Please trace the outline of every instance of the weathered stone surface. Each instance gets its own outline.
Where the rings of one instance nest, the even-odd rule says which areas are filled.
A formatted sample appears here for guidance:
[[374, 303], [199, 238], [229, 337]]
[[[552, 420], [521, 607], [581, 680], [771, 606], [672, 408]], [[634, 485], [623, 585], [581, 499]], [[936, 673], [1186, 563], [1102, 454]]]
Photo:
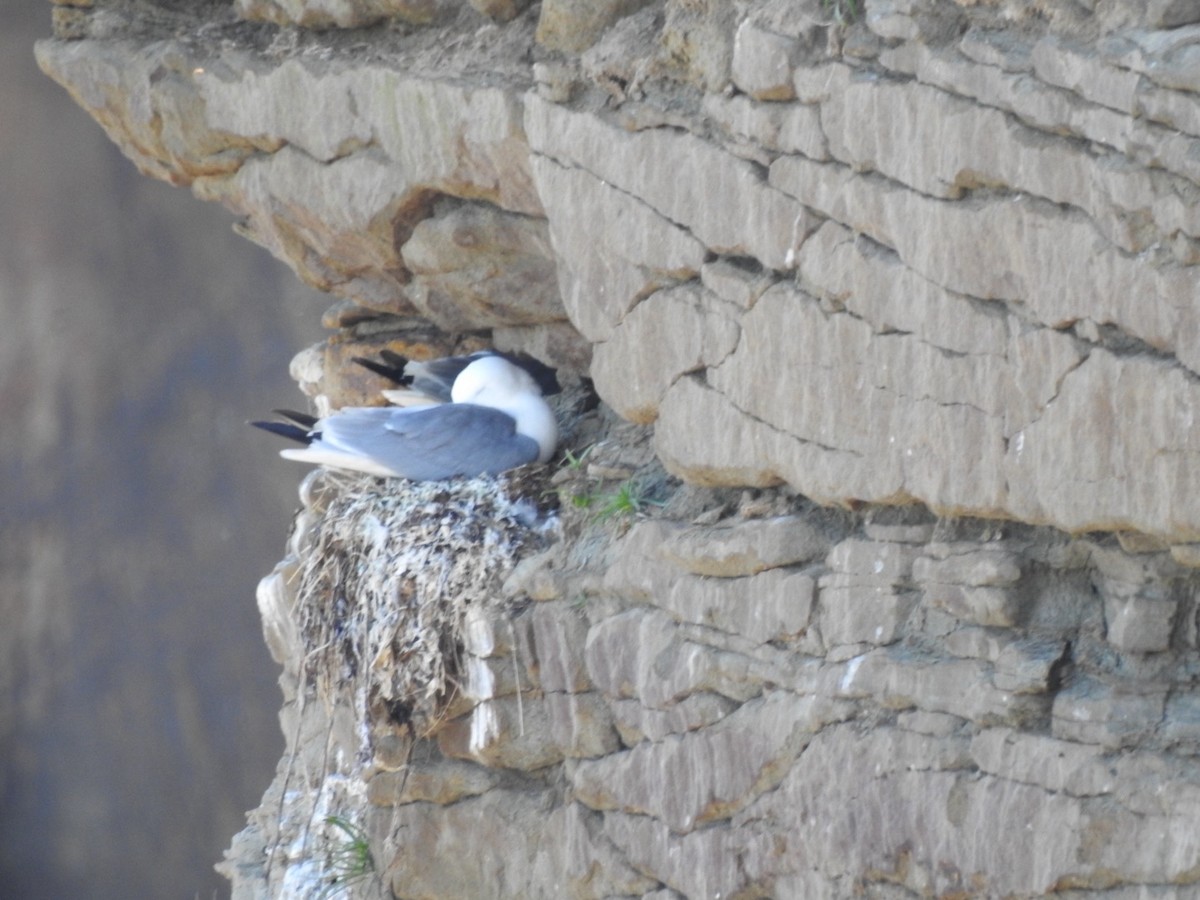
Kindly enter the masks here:
[[506, 213], [492, 206], [472, 204], [438, 212], [418, 222], [400, 251], [404, 266], [414, 276], [403, 291], [420, 313], [446, 331], [453, 332], [489, 327], [541, 324], [563, 320], [567, 317], [555, 285], [556, 270], [545, 220]]
[[[534, 861], [553, 820], [547, 816], [551, 806], [548, 794], [498, 790], [442, 808], [433, 816], [423, 804], [409, 804], [389, 812], [403, 840], [404, 848], [382, 874], [396, 896], [518, 896], [529, 893]], [[456, 865], [445, 864], [452, 859]]]
[[[610, 338], [595, 347], [591, 373], [598, 391], [622, 417], [640, 424], [650, 424], [657, 416], [658, 404], [668, 388], [681, 375], [719, 364], [736, 346], [740, 332], [734, 311], [699, 285], [690, 282], [678, 287], [660, 290], [640, 302], [615, 328]], [[659, 353], [648, 355], [644, 349], [651, 346], [659, 348]]]
[[578, 611], [565, 601], [539, 603], [529, 612], [531, 643], [519, 641], [519, 652], [531, 671], [530, 675], [545, 692], [577, 693], [589, 690], [591, 686], [586, 674], [586, 667], [579, 651], [586, 639], [587, 623]]
[[1108, 641], [1119, 649], [1129, 652], [1143, 653], [1163, 651], [1169, 648], [1177, 606], [1176, 602], [1168, 598], [1136, 595], [1127, 597], [1110, 595], [1105, 596], [1105, 614]]
[[769, 150], [791, 153], [799, 153], [814, 159], [823, 160], [829, 158], [826, 140], [821, 127], [819, 107], [812, 105], [781, 104], [755, 101], [741, 94], [730, 97], [709, 94], [704, 98], [704, 112], [735, 137], [753, 142]]
[[716, 819], [726, 818], [753, 801], [755, 797], [775, 786], [809, 739], [825, 722], [838, 720], [836, 708], [825, 701], [796, 697], [785, 692], [774, 692], [762, 700], [749, 702], [721, 721], [700, 731], [654, 743], [645, 743], [623, 753], [601, 760], [580, 762], [572, 782], [577, 799], [595, 809], [620, 809], [628, 813], [648, 814], [663, 821], [673, 832], [683, 834]]
[[732, 525], [663, 530], [652, 538], [657, 545], [657, 555], [694, 574], [729, 578], [756, 574], [764, 570], [807, 563], [819, 557], [828, 546], [828, 539], [810, 523], [798, 516], [781, 516], [763, 519], [742, 521]]
[[767, 30], [748, 18], [738, 26], [734, 42], [732, 64], [732, 81], [739, 89], [757, 100], [787, 100], [795, 96], [792, 76], [801, 48], [800, 43], [794, 39]]
[[718, 695], [701, 693], [688, 696], [667, 710], [648, 710], [635, 700], [619, 700], [612, 703], [615, 722], [625, 744], [631, 746], [645, 740], [660, 742], [669, 735], [693, 731], [721, 720], [738, 706], [732, 700]]
[[900, 649], [875, 649], [848, 662], [837, 688], [841, 696], [873, 696], [886, 706], [900, 709], [917, 707], [923, 710], [947, 713], [984, 724], [1021, 724], [1040, 709], [1036, 698], [1018, 696], [993, 686], [988, 665], [974, 659], [919, 659]]
[[582, 51], [593, 44], [613, 23], [645, 5], [650, 0], [543, 0], [536, 33], [537, 41], [548, 49], [576, 52]]
[[367, 782], [367, 801], [376, 806], [398, 806], [410, 803], [425, 802], [446, 805], [467, 797], [480, 795], [493, 788], [499, 781], [498, 773], [481, 766], [455, 760], [440, 759], [430, 763], [419, 763], [397, 771], [377, 772]]
[[865, 575], [829, 574], [821, 577], [819, 583], [819, 625], [822, 637], [828, 646], [864, 643], [876, 645], [890, 644], [899, 638], [903, 625], [918, 600], [916, 593], [898, 588], [895, 582], [885, 577]]
[[[637, 302], [659, 288], [694, 277], [704, 260], [704, 248], [694, 237], [649, 206], [588, 173], [536, 156], [532, 166], [551, 221], [551, 240], [558, 258], [559, 287], [563, 303], [574, 326], [590, 341], [608, 341], [614, 328]], [[588, 209], [603, 219], [623, 222], [622, 227], [598, 235], [589, 217], [579, 216], [578, 209]]]
[[937, 555], [920, 557], [913, 564], [912, 570], [914, 579], [919, 582], [931, 582], [977, 586], [1009, 586], [1019, 580], [1021, 573], [1019, 562], [1015, 554], [1008, 551], [975, 549], [975, 545], [956, 547], [944, 545], [932, 545], [926, 549]]
[[[620, 190], [640, 198], [661, 215], [685, 228], [714, 253], [755, 256], [766, 268], [793, 269], [796, 251], [816, 224], [810, 212], [794, 199], [767, 185], [751, 164], [689, 135], [662, 128], [630, 133], [622, 131], [597, 118], [569, 111], [533, 97], [527, 101], [526, 129], [534, 152], [583, 169]], [[703, 183], [703, 193], [694, 189]]]
[[386, 18], [393, 18], [413, 23], [426, 24], [433, 20], [439, 11], [450, 8], [450, 0], [236, 0], [237, 13], [246, 19], [270, 22], [279, 25], [295, 25], [318, 28], [334, 26], [344, 28], [356, 28], [372, 24]]
[[909, 581], [917, 554], [913, 548], [900, 544], [852, 538], [839, 543], [831, 550], [826, 559], [826, 564], [835, 571], [848, 574], [875, 577], [882, 581], [898, 582]]
[[530, 5], [531, 0], [470, 0], [471, 6], [484, 15], [497, 21], [506, 22], [514, 18]]
[[571, 757], [595, 757], [610, 753], [618, 747], [617, 733], [613, 730], [611, 713], [601, 697], [593, 693], [570, 694], [550, 693], [539, 697], [509, 696], [483, 701], [465, 716], [442, 725], [437, 732], [439, 750], [448, 757], [472, 760], [496, 767], [536, 770]]
[[971, 756], [983, 772], [1027, 784], [1039, 786], [1049, 791], [1064, 792], [1077, 797], [1107, 794], [1113, 790], [1116, 777], [1101, 748], [1056, 739], [1040, 735], [1023, 734], [1008, 728], [992, 728], [981, 732], [971, 741]]
[[1055, 696], [1052, 712], [1052, 731], [1055, 737], [1112, 748], [1127, 746], [1149, 735], [1162, 719], [1167, 688], [1152, 683], [1141, 685], [1115, 685], [1082, 676]]

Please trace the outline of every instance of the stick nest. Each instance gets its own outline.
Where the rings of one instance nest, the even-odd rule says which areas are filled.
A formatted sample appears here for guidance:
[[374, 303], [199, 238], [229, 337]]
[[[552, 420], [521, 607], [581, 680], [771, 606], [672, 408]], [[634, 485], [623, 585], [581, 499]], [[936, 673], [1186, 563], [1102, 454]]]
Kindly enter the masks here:
[[454, 694], [461, 668], [464, 623], [470, 607], [500, 613], [509, 602], [503, 598], [500, 587], [526, 549], [542, 543], [532, 526], [538, 512], [535, 504], [521, 497], [530, 490], [530, 472], [521, 471], [452, 482], [413, 482], [325, 472], [310, 509], [316, 518], [304, 535], [296, 614], [306, 652], [304, 678], [326, 699], [351, 686], [365, 724], [386, 718], [393, 724], [413, 723], [421, 728], [436, 720]]

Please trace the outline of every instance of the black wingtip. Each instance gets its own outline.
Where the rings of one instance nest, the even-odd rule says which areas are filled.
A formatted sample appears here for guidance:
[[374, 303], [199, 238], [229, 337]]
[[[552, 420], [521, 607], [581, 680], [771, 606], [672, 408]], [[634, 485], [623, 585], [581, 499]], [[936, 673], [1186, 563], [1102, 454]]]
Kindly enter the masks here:
[[406, 386], [412, 382], [412, 377], [405, 374], [405, 370], [408, 360], [400, 355], [386, 351], [382, 351], [380, 356], [386, 361], [382, 362], [364, 357], [354, 357], [353, 362], [386, 379], [398, 386]]
[[308, 430], [291, 423], [268, 421], [252, 421], [248, 424], [253, 426], [307, 446], [312, 442], [313, 436]]
[[316, 426], [318, 418], [309, 414], [287, 409], [276, 409], [272, 411], [277, 415], [281, 416], [300, 426], [310, 430]]
[[522, 368], [533, 378], [545, 396], [549, 396], [561, 392], [562, 388], [556, 376], [556, 369], [539, 360], [535, 357], [523, 351], [521, 352], [498, 352], [499, 355]]

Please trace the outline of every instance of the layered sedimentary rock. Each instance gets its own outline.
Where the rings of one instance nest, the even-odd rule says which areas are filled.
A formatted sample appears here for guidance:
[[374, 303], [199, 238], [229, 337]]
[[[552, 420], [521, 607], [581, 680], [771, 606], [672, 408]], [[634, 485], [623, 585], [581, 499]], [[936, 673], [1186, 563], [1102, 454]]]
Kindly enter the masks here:
[[349, 874], [329, 868], [327, 814], [360, 824], [376, 865], [353, 889], [407, 896], [1091, 896], [1113, 898], [1194, 896], [1200, 876], [1200, 783], [1190, 763], [1200, 745], [1198, 608], [1200, 245], [1200, 10], [1190, 3], [845, 2], [423, 3], [249, 2], [190, 11], [114, 1], [58, 10], [59, 35], [38, 57], [145, 170], [238, 210], [246, 234], [349, 304], [330, 314], [335, 336], [296, 365], [306, 389], [336, 404], [369, 389], [343, 373], [350, 355], [411, 338], [417, 322], [535, 352], [592, 379], [605, 406], [632, 426], [572, 406], [560, 541], [518, 565], [504, 586], [507, 613], [475, 622], [463, 645], [463, 692], [430, 729], [355, 720], [352, 703], [316, 703], [299, 671], [287, 561], [259, 597], [284, 672], [290, 756], [225, 866], [242, 894], [280, 893]]

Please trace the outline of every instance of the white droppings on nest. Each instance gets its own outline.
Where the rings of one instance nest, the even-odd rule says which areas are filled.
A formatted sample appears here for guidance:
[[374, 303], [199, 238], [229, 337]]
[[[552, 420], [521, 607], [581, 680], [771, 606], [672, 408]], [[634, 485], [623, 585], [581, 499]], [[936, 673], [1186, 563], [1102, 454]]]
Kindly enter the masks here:
[[303, 536], [296, 612], [306, 653], [305, 677], [325, 699], [351, 688], [363, 726], [389, 716], [394, 721], [414, 721], [419, 728], [435, 721], [465, 675], [462, 657], [469, 612], [486, 615], [500, 612], [513, 601], [505, 598], [500, 586], [524, 553], [540, 548], [539, 532], [531, 527], [530, 502], [519, 497], [521, 478], [519, 472], [452, 482], [412, 482], [326, 472], [323, 489], [312, 492], [314, 518]]

